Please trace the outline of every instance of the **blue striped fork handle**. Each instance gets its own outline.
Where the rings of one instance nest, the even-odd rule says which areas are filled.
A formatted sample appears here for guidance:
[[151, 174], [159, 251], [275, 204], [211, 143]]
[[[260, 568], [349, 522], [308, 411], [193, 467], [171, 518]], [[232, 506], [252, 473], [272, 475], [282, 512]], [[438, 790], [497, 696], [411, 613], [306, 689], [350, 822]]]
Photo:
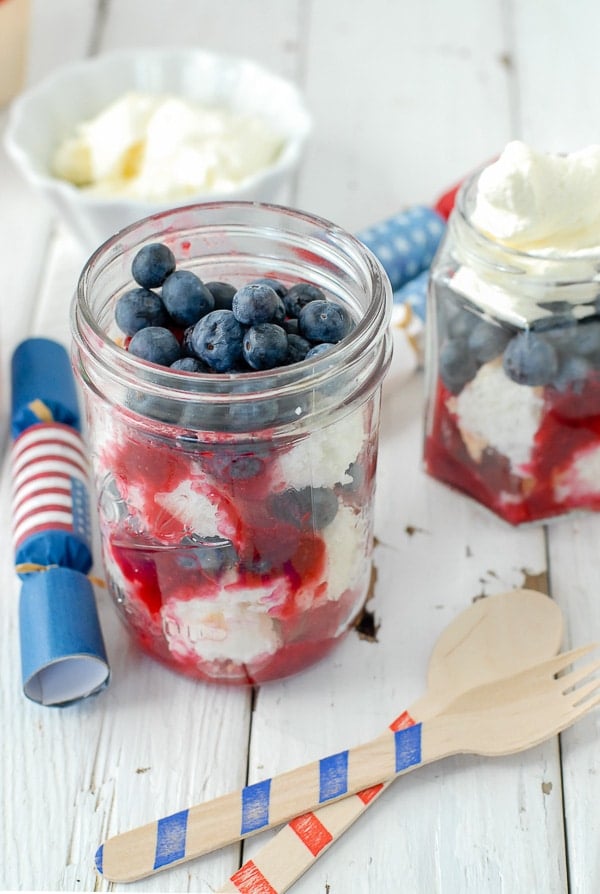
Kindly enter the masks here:
[[248, 786], [239, 791], [181, 811], [107, 840], [96, 854], [96, 867], [107, 879], [118, 882], [130, 882], [194, 858], [251, 835], [284, 823], [295, 817], [382, 782], [420, 766], [453, 754], [466, 753], [492, 756], [512, 753], [531, 747], [560, 732], [600, 702], [600, 681], [595, 678], [573, 689], [600, 666], [600, 660], [557, 680], [554, 676], [596, 646], [587, 646], [561, 655], [498, 682], [476, 687], [458, 698], [435, 717], [404, 729], [392, 730], [367, 743]]

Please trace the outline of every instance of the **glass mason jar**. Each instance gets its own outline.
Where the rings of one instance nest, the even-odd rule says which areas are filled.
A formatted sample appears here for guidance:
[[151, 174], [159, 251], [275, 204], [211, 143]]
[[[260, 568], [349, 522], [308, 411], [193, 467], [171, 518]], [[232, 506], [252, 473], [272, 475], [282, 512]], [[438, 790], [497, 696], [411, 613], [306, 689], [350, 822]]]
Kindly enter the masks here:
[[[83, 387], [90, 447], [98, 498], [102, 553], [109, 589], [129, 630], [142, 647], [177, 670], [210, 681], [250, 684], [290, 675], [326, 655], [350, 627], [366, 600], [371, 574], [373, 511], [381, 384], [390, 360], [391, 287], [379, 263], [357, 240], [329, 222], [280, 206], [223, 202], [178, 209], [140, 221], [104, 243], [85, 264], [73, 303], [74, 367]], [[204, 282], [225, 281], [237, 287], [267, 275], [287, 285], [309, 281], [350, 311], [355, 327], [342, 342], [314, 359], [264, 371], [236, 373], [187, 373], [143, 362], [125, 350], [114, 321], [114, 302], [133, 285], [130, 263], [139, 249], [150, 242], [165, 242], [176, 256], [177, 268], [193, 270]]]
[[478, 180], [477, 173], [462, 187], [445, 236], [432, 269], [429, 287], [426, 360], [426, 413], [424, 462], [427, 473], [479, 501], [512, 525], [537, 522], [578, 510], [600, 510], [600, 251], [588, 249], [562, 254], [552, 251], [523, 252], [504, 247], [479, 232], [471, 221]]

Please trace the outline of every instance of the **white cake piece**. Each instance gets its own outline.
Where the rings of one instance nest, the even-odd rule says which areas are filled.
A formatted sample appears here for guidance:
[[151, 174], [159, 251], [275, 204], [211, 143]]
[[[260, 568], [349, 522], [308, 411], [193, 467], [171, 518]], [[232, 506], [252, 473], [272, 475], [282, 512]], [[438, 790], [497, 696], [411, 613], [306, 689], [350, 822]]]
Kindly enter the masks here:
[[517, 475], [528, 476], [527, 465], [530, 461], [534, 447], [534, 438], [542, 419], [544, 407], [543, 389], [517, 384], [507, 377], [503, 371], [501, 359], [497, 359], [481, 366], [473, 380], [468, 383], [459, 394], [448, 399], [448, 408], [457, 418], [457, 423], [467, 450], [474, 461], [479, 463], [486, 447], [491, 447], [508, 459], [513, 473]]
[[263, 611], [257, 611], [254, 605], [246, 603], [232, 603], [226, 598], [214, 600], [196, 598], [188, 600], [170, 600], [161, 610], [164, 636], [172, 653], [185, 659], [195, 655], [202, 661], [223, 659], [239, 663], [249, 663], [263, 655], [274, 654], [282, 643], [277, 621]]
[[307, 486], [320, 487], [332, 487], [336, 484], [351, 483], [352, 479], [347, 470], [357, 459], [363, 447], [365, 438], [365, 421], [363, 412], [359, 411], [351, 413], [334, 424], [315, 430], [298, 442], [288, 451], [281, 454], [278, 461], [279, 469], [279, 489], [290, 488], [300, 489]]

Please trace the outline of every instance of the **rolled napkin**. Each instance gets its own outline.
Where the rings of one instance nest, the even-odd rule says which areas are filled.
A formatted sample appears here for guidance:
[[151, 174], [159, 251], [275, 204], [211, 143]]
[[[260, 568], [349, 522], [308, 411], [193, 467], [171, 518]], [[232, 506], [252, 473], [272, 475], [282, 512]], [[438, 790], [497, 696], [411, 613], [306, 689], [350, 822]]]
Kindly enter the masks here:
[[44, 705], [64, 705], [98, 692], [108, 684], [110, 673], [92, 585], [86, 576], [93, 565], [87, 463], [84, 444], [79, 430], [80, 422], [76, 390], [68, 356], [62, 345], [47, 339], [25, 340], [14, 352], [12, 366], [12, 430], [15, 438], [11, 457], [13, 478], [13, 541], [16, 570], [22, 581], [19, 612], [22, 672], [24, 693], [30, 699]]

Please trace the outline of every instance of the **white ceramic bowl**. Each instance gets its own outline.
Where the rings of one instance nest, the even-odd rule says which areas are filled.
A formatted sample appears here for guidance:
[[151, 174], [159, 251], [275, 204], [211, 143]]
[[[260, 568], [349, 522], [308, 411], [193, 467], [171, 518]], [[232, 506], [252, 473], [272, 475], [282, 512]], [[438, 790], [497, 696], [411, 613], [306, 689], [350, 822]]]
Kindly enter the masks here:
[[[6, 150], [28, 182], [43, 195], [59, 213], [85, 249], [91, 252], [110, 236], [136, 220], [171, 207], [206, 201], [230, 200], [277, 201], [300, 161], [311, 127], [311, 120], [300, 93], [293, 84], [248, 60], [218, 55], [200, 49], [131, 49], [112, 52], [61, 68], [38, 85], [25, 92], [12, 104], [5, 136]], [[94, 195], [52, 175], [51, 166], [53, 156], [59, 144], [74, 133], [76, 125], [93, 117], [129, 90], [172, 94], [201, 105], [218, 105], [240, 114], [258, 116], [284, 138], [282, 151], [271, 165], [241, 181], [234, 191], [198, 193], [164, 203]]]

